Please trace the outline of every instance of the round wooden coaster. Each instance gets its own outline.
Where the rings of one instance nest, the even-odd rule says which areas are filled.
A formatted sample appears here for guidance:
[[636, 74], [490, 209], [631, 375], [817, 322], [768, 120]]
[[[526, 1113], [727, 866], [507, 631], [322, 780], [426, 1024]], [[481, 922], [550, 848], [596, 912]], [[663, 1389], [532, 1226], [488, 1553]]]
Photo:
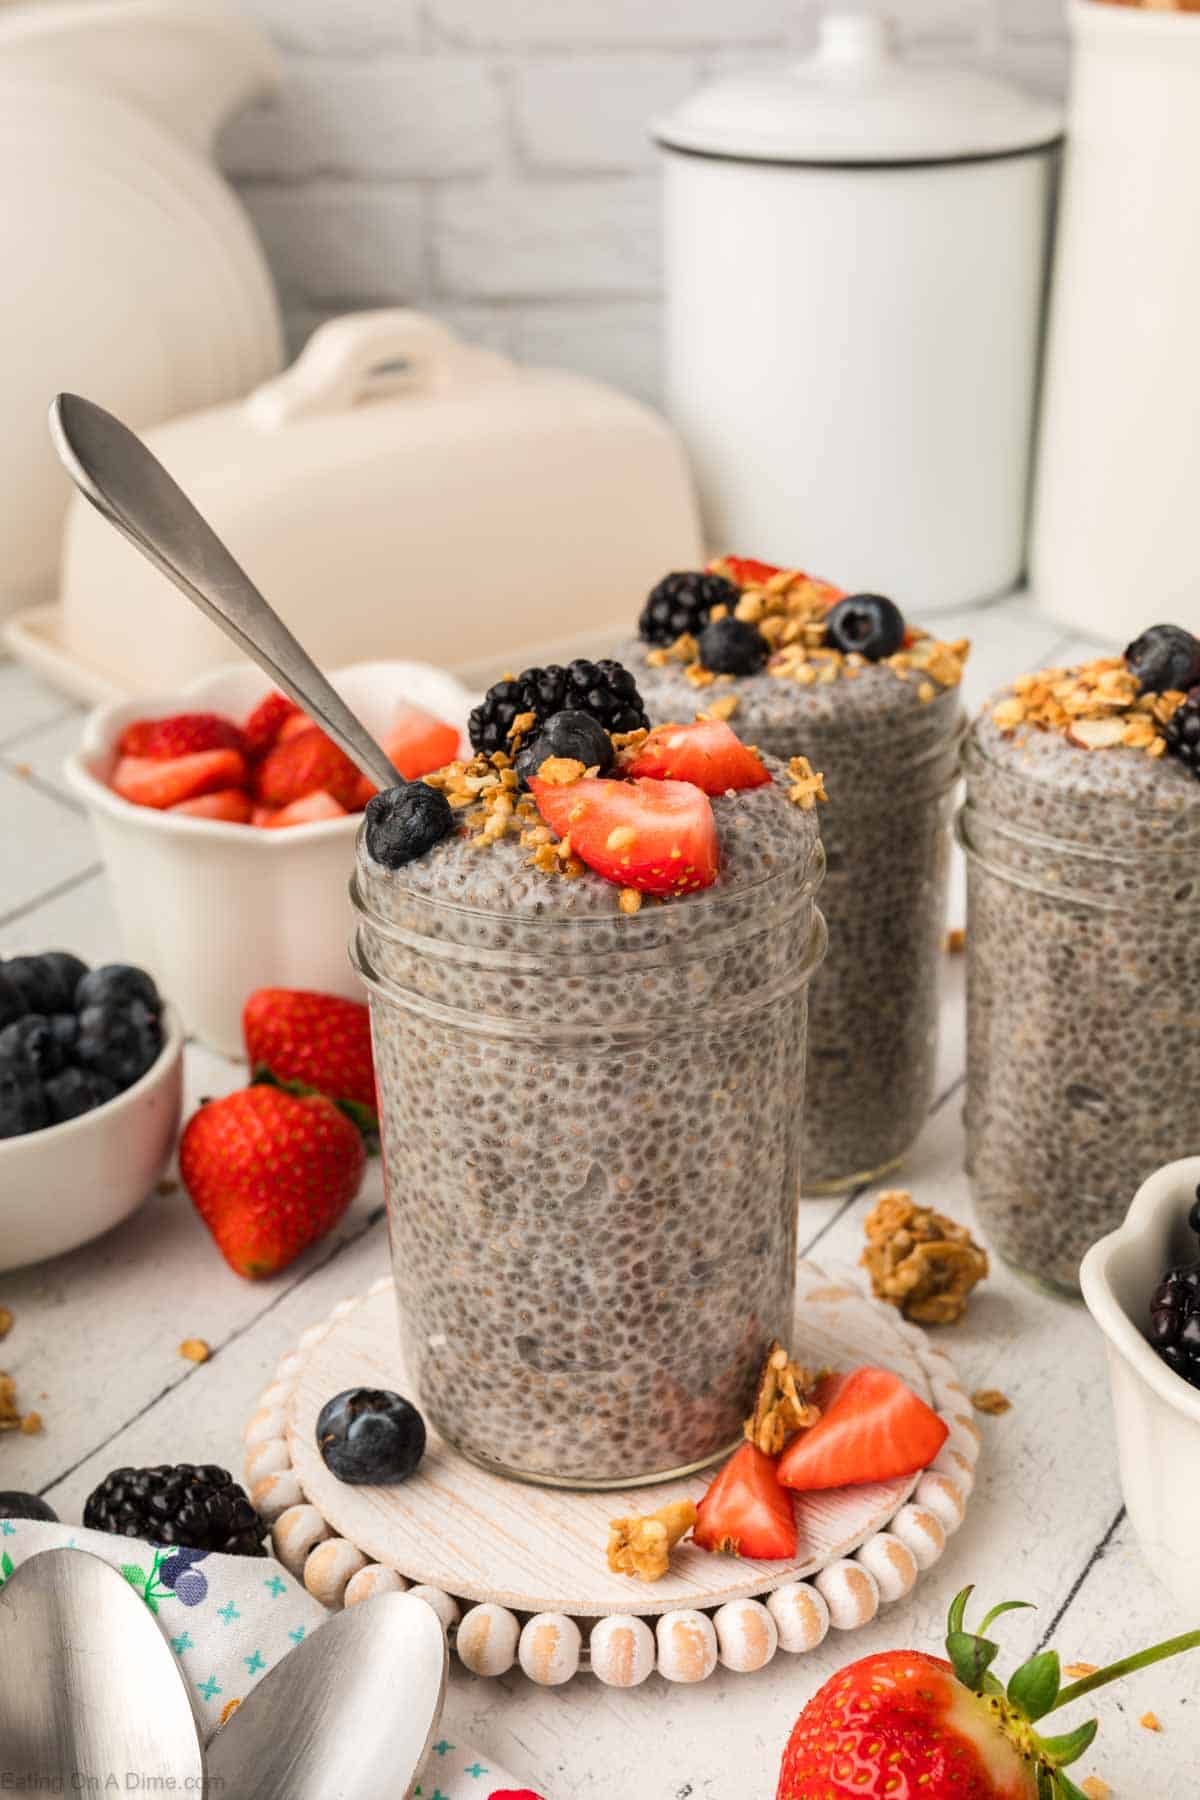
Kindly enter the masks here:
[[[247, 1477], [255, 1503], [272, 1519], [276, 1552], [326, 1604], [350, 1604], [383, 1586], [416, 1583], [454, 1627], [463, 1600], [476, 1604], [456, 1634], [462, 1659], [482, 1673], [503, 1674], [518, 1656], [534, 1679], [566, 1680], [586, 1658], [576, 1620], [610, 1622], [592, 1637], [592, 1656], [630, 1677], [683, 1660], [675, 1679], [701, 1679], [719, 1659], [731, 1667], [760, 1666], [778, 1647], [801, 1649], [819, 1641], [829, 1623], [848, 1629], [909, 1590], [961, 1521], [980, 1437], [945, 1352], [856, 1285], [809, 1263], [800, 1265], [794, 1346], [807, 1366], [885, 1364], [942, 1413], [952, 1432], [934, 1467], [917, 1477], [798, 1498], [799, 1550], [794, 1563], [764, 1563], [709, 1554], [685, 1543], [673, 1554], [670, 1574], [652, 1586], [610, 1573], [604, 1557], [609, 1519], [653, 1511], [670, 1499], [702, 1496], [712, 1472], [625, 1493], [560, 1491], [516, 1483], [474, 1466], [432, 1432], [422, 1466], [408, 1482], [393, 1488], [360, 1488], [337, 1482], [315, 1450], [315, 1417], [331, 1394], [359, 1385], [412, 1391], [403, 1367], [390, 1280], [379, 1283], [366, 1297], [341, 1303], [284, 1361], [247, 1430]], [[657, 1645], [645, 1620], [657, 1621]]]

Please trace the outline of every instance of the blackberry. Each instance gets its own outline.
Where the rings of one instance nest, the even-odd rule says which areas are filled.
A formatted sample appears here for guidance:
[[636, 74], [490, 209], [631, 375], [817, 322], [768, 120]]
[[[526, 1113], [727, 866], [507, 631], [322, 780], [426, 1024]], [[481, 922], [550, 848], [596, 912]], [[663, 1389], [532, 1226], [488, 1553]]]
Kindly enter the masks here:
[[1150, 627], [1131, 643], [1124, 652], [1125, 665], [1138, 680], [1142, 691], [1188, 690], [1200, 682], [1200, 641], [1188, 629], [1170, 624], [1158, 624]]
[[[1159, 1357], [1193, 1387], [1200, 1389], [1200, 1260], [1167, 1269], [1150, 1301], [1150, 1342]], [[1188, 1215], [1189, 1228], [1200, 1237], [1200, 1191], [1198, 1187], [1196, 1201]]]
[[725, 605], [732, 612], [740, 597], [740, 590], [725, 577], [701, 571], [682, 571], [668, 574], [651, 591], [640, 614], [638, 627], [640, 638], [652, 644], [669, 645], [686, 632], [698, 636], [708, 621], [714, 606]]
[[580, 658], [563, 667], [559, 665], [527, 669], [517, 676], [495, 683], [469, 717], [469, 732], [472, 745], [478, 751], [489, 754], [511, 748], [509, 734], [515, 718], [532, 712], [536, 725], [524, 738], [526, 744], [552, 715], [565, 711], [586, 712], [611, 734], [649, 728], [649, 721], [633, 676], [619, 663], [608, 658], [593, 662]]
[[1200, 780], [1200, 685], [1191, 689], [1183, 703], [1164, 727], [1164, 735], [1169, 753], [1182, 762]]
[[125, 1467], [112, 1471], [89, 1496], [83, 1512], [84, 1526], [124, 1537], [145, 1539], [152, 1543], [244, 1556], [265, 1556], [262, 1540], [267, 1529], [241, 1486], [224, 1469], [210, 1465], [177, 1464], [138, 1469]]
[[699, 659], [703, 667], [713, 672], [746, 675], [757, 673], [765, 664], [769, 653], [769, 643], [755, 626], [734, 617], [727, 616], [712, 621], [705, 626], [698, 640]]

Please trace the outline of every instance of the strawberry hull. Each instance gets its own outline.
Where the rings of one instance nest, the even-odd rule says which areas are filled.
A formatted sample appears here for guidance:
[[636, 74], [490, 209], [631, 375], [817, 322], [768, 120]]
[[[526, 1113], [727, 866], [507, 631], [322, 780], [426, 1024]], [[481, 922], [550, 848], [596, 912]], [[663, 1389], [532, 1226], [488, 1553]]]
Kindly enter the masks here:
[[370, 994], [395, 1275], [405, 1347], [430, 1422], [466, 1455], [526, 1480], [620, 1487], [709, 1463], [733, 1448], [769, 1341], [790, 1332], [801, 1147], [795, 1076], [802, 1066], [808, 980], [823, 948], [824, 929], [813, 900], [823, 870], [815, 814], [788, 803], [786, 779], [711, 800], [719, 861], [711, 885], [624, 913], [616, 885], [588, 867], [570, 877], [540, 871], [515, 836], [478, 849], [456, 836], [394, 872], [375, 864], [359, 841], [355, 954]]

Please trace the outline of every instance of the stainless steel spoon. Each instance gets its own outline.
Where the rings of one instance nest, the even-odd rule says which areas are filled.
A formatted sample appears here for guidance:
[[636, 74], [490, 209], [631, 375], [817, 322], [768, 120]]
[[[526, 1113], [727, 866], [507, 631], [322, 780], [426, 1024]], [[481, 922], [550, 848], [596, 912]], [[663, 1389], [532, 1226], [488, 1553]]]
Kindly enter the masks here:
[[320, 725], [372, 782], [384, 789], [402, 785], [402, 778], [385, 753], [347, 706], [179, 486], [137, 436], [110, 413], [85, 398], [63, 392], [50, 405], [50, 432], [59, 458], [84, 497], [247, 654]]
[[200, 1738], [186, 1683], [151, 1614], [129, 1583], [103, 1560], [80, 1550], [57, 1548], [37, 1554], [19, 1566], [0, 1591], [0, 1787], [23, 1793], [201, 1792], [204, 1769]]
[[441, 1623], [424, 1601], [401, 1593], [380, 1595], [325, 1622], [265, 1676], [207, 1747], [209, 1789], [223, 1800], [396, 1800], [410, 1790], [429, 1752], [444, 1703], [449, 1657]]

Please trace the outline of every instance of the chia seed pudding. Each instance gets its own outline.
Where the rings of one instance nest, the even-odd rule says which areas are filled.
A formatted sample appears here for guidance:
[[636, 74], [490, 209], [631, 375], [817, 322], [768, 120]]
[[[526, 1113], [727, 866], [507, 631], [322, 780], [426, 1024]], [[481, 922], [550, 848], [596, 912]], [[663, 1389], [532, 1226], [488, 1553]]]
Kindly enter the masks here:
[[959, 831], [968, 859], [968, 1165], [981, 1222], [1002, 1257], [1060, 1292], [1077, 1293], [1079, 1261], [1093, 1242], [1119, 1224], [1137, 1187], [1154, 1168], [1200, 1145], [1200, 782], [1168, 749], [1163, 730], [1184, 695], [1140, 691], [1117, 658], [1069, 670], [1044, 671], [996, 694], [971, 729], [966, 754], [967, 794]]
[[766, 1347], [790, 1331], [795, 1258], [807, 981], [823, 949], [823, 925], [813, 900], [823, 865], [815, 812], [788, 802], [787, 772], [769, 764], [773, 782], [711, 799], [721, 861], [714, 885], [626, 913], [613, 882], [582, 866], [568, 879], [544, 871], [514, 834], [481, 844], [456, 833], [397, 869], [382, 866], [360, 833], [354, 899], [360, 915], [354, 952], [370, 988], [394, 1272], [406, 1355], [431, 1421], [466, 1456], [518, 1478], [568, 1486], [628, 1486], [714, 1461], [738, 1439]]
[[[703, 707], [725, 715], [744, 741], [781, 760], [801, 752], [823, 773], [829, 799], [820, 816], [828, 872], [821, 902], [829, 925], [829, 952], [810, 993], [803, 1161], [806, 1192], [835, 1191], [878, 1175], [901, 1161], [924, 1123], [933, 1095], [938, 1014], [937, 977], [943, 941], [953, 789], [965, 720], [957, 692], [967, 645], [946, 645], [924, 636], [878, 661], [830, 650], [823, 636], [822, 614], [841, 591], [790, 572], [769, 572], [744, 584], [735, 616], [755, 617], [761, 599], [790, 581], [807, 625], [799, 641], [779, 642], [759, 671], [743, 674], [707, 672], [685, 638], [681, 650], [632, 639], [615, 653], [634, 675], [652, 722], [689, 720]], [[710, 566], [743, 582], [748, 565], [730, 560]]]

